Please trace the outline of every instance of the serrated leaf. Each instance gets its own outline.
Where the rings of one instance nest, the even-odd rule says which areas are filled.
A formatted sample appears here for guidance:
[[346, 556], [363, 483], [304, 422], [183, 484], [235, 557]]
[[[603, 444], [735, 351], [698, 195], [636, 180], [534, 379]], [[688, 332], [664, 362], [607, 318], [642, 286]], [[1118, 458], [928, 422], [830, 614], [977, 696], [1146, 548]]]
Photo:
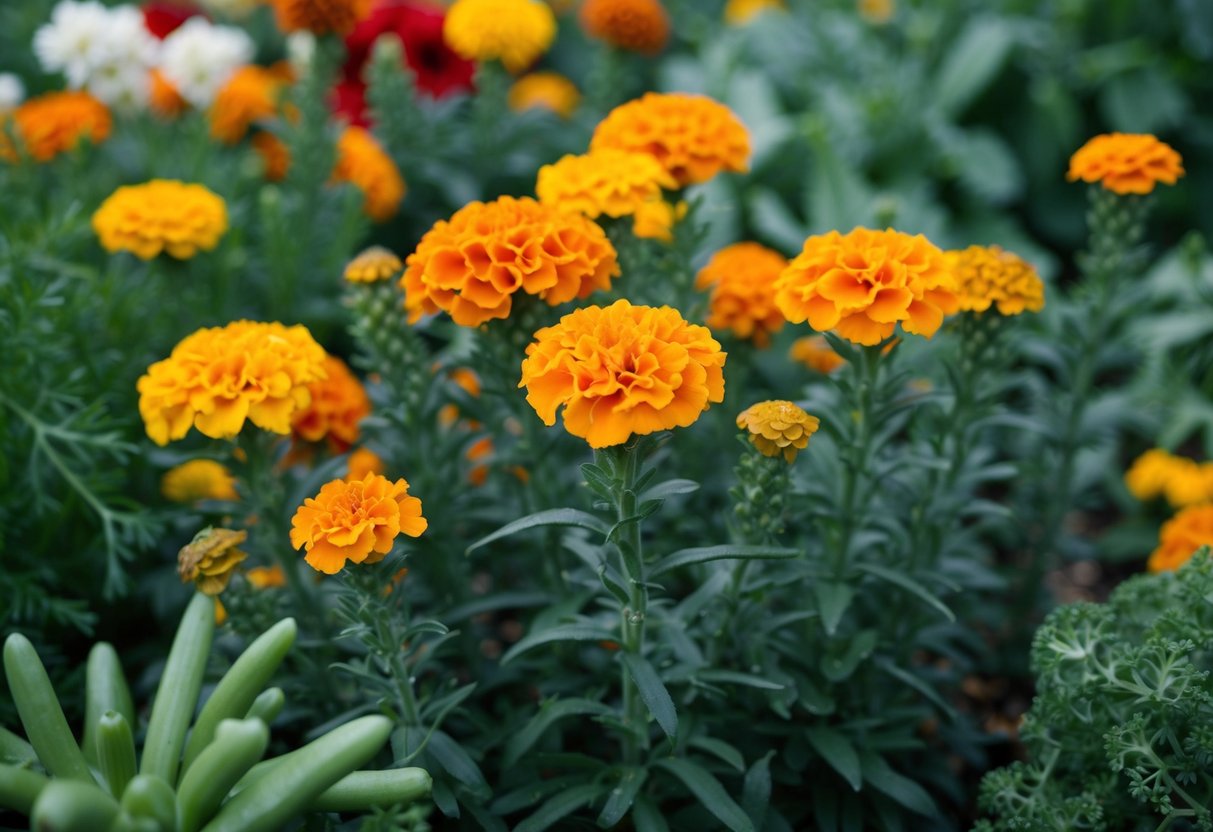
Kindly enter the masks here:
[[598, 826], [605, 829], [614, 827], [633, 806], [637, 795], [647, 778], [647, 770], [642, 768], [626, 768], [623, 772], [618, 782], [611, 791], [607, 800], [597, 819]]
[[813, 589], [821, 615], [823, 627], [828, 635], [834, 634], [855, 593], [855, 589], [847, 584], [828, 581], [818, 581], [813, 584]]
[[503, 756], [503, 765], [507, 768], [511, 767], [540, 739], [547, 729], [560, 720], [571, 716], [586, 715], [604, 715], [612, 713], [612, 709], [602, 703], [582, 698], [571, 698], [547, 702], [542, 705], [538, 713], [518, 732], [507, 741]]
[[469, 553], [489, 543], [502, 538], [532, 528], [550, 526], [580, 527], [606, 536], [610, 528], [596, 516], [580, 510], [568, 508], [561, 508], [543, 511], [521, 518], [506, 525], [470, 545], [466, 551]]
[[653, 565], [648, 572], [648, 577], [653, 578], [683, 566], [719, 560], [737, 559], [744, 560], [770, 560], [795, 558], [801, 554], [799, 550], [781, 547], [724, 544], [715, 546], [690, 548], [679, 550], [663, 558]]
[[859, 756], [849, 739], [842, 734], [828, 727], [821, 726], [808, 729], [806, 733], [809, 743], [818, 753], [851, 787], [855, 791], [859, 791], [862, 785], [863, 775]]
[[656, 671], [648, 661], [642, 657], [631, 653], [621, 653], [620, 657], [629, 675], [636, 684], [644, 703], [661, 728], [670, 738], [674, 738], [677, 732], [678, 720], [676, 710], [672, 698]]
[[900, 587], [914, 595], [939, 612], [950, 622], [955, 622], [956, 618], [954, 613], [928, 590], [919, 583], [903, 573], [870, 563], [861, 563], [856, 565], [859, 570]]
[[563, 641], [613, 641], [617, 638], [615, 634], [602, 628], [579, 624], [557, 625], [538, 633], [533, 633], [523, 638], [502, 656], [501, 664], [505, 665], [523, 653], [547, 643]]
[[667, 771], [680, 781], [707, 810], [734, 832], [754, 832], [754, 826], [747, 815], [727, 793], [717, 779], [703, 768], [692, 761], [680, 758], [665, 758], [657, 761], [655, 765]]

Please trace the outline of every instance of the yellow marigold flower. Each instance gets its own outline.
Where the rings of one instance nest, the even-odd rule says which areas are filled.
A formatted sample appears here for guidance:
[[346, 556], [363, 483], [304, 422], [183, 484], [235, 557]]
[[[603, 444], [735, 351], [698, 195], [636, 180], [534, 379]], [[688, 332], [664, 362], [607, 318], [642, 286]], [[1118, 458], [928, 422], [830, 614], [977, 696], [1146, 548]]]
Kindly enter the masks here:
[[233, 501], [238, 499], [234, 478], [228, 469], [219, 462], [208, 459], [194, 459], [176, 466], [165, 473], [161, 481], [161, 491], [166, 498], [172, 501], [182, 503], [190, 503], [202, 500], [218, 500]]
[[860, 16], [870, 23], [880, 25], [888, 22], [894, 16], [896, 9], [896, 0], [857, 0], [857, 10]]
[[371, 402], [362, 384], [341, 359], [330, 355], [324, 359], [324, 377], [309, 383], [310, 401], [306, 407], [296, 411], [292, 421], [292, 428], [295, 435], [309, 442], [316, 442], [326, 438], [335, 450], [344, 451], [353, 445], [360, 436], [359, 422], [371, 413]]
[[175, 118], [189, 109], [189, 104], [181, 95], [177, 87], [168, 80], [159, 69], [151, 69], [149, 76], [149, 100], [148, 105], [152, 112], [164, 118]]
[[1147, 567], [1150, 572], [1171, 571], [1178, 569], [1203, 545], [1213, 546], [1213, 504], [1202, 504], [1184, 508], [1162, 526], [1158, 546], [1149, 557]]
[[1173, 455], [1162, 449], [1152, 449], [1138, 457], [1124, 476], [1126, 487], [1139, 500], [1147, 501], [1164, 495], [1169, 504], [1177, 508], [1213, 501], [1213, 463], [1199, 463], [1190, 459]]
[[335, 574], [349, 561], [356, 563], [376, 563], [392, 550], [395, 538], [402, 533], [415, 538], [424, 532], [428, 524], [422, 513], [422, 501], [408, 495], [408, 484], [403, 478], [392, 482], [379, 474], [369, 473], [360, 481], [335, 480], [325, 484], [316, 498], [308, 498], [293, 517], [290, 538], [294, 549], [306, 548], [306, 563], [324, 574]]
[[274, 133], [267, 131], [258, 131], [252, 136], [251, 143], [253, 148], [261, 158], [264, 166], [264, 176], [269, 181], [280, 181], [284, 179], [288, 171], [290, 163], [290, 153], [285, 143]]
[[318, 35], [331, 33], [344, 34], [352, 30], [358, 22], [369, 14], [373, 0], [271, 0], [279, 28], [284, 32], [309, 31]]
[[260, 428], [284, 435], [290, 433], [292, 416], [310, 404], [309, 384], [325, 376], [325, 353], [304, 327], [240, 320], [222, 327], [202, 328], [179, 342], [167, 359], [152, 364], [138, 382], [139, 408], [149, 437], [160, 446], [185, 436], [192, 426], [213, 439], [237, 436], [247, 419]]
[[372, 450], [364, 447], [354, 450], [349, 456], [346, 480], [363, 480], [367, 474], [383, 474], [386, 469], [384, 461]]
[[752, 340], [760, 349], [769, 346], [770, 336], [782, 327], [785, 318], [774, 302], [774, 284], [789, 263], [781, 254], [757, 243], [743, 242], [726, 247], [715, 254], [697, 275], [696, 289], [711, 289], [708, 326], [715, 330], [730, 329], [737, 338]]
[[333, 173], [334, 181], [349, 182], [364, 193], [364, 211], [371, 219], [382, 222], [394, 215], [406, 192], [405, 182], [394, 162], [368, 130], [356, 126], [349, 126], [342, 132], [337, 145], [337, 162]]
[[800, 255], [793, 259], [776, 283], [776, 304], [791, 323], [807, 322], [817, 331], [834, 330], [840, 337], [864, 345], [874, 345], [892, 335], [898, 322], [906, 332], [932, 338], [946, 315], [958, 311], [955, 276], [948, 270], [943, 253], [921, 235], [913, 236], [892, 230], [881, 231], [858, 228], [844, 235], [834, 231], [807, 239]]
[[945, 252], [947, 266], [955, 274], [960, 310], [983, 313], [994, 304], [1001, 315], [1016, 315], [1026, 311], [1039, 312], [1044, 306], [1044, 284], [1033, 267], [1021, 258], [996, 246], [971, 246], [963, 250]]
[[[48, 93], [28, 100], [11, 112], [12, 131], [32, 158], [39, 162], [45, 162], [73, 149], [85, 139], [94, 144], [98, 144], [108, 139], [112, 125], [111, 115], [105, 105], [85, 92], [77, 91]], [[17, 154], [7, 137], [5, 129], [0, 129], [0, 158], [15, 162]], [[4, 119], [0, 121], [0, 128], [5, 128]]]
[[403, 270], [404, 264], [396, 254], [382, 246], [375, 245], [364, 250], [348, 263], [343, 274], [344, 279], [352, 283], [373, 283], [387, 280], [397, 275]]
[[211, 137], [228, 144], [233, 144], [241, 140], [256, 122], [274, 117], [277, 111], [280, 95], [286, 80], [281, 71], [249, 64], [237, 70], [218, 92], [208, 113]]
[[535, 108], [547, 109], [564, 118], [569, 118], [580, 103], [581, 95], [576, 86], [567, 78], [559, 73], [548, 71], [539, 71], [527, 74], [516, 80], [512, 85], [508, 95], [508, 106], [516, 112]]
[[724, 10], [724, 18], [727, 23], [735, 26], [747, 23], [761, 13], [767, 10], [784, 10], [786, 6], [784, 0], [728, 0]]
[[250, 585], [257, 589], [279, 588], [286, 585], [286, 576], [281, 566], [276, 565], [268, 567], [255, 567], [248, 570], [245, 576]]
[[526, 351], [519, 387], [527, 387], [527, 400], [545, 424], [551, 427], [562, 405], [564, 426], [569, 433], [586, 439], [591, 447], [600, 448], [625, 443], [631, 436], [691, 425], [710, 404], [723, 401], [725, 353], [706, 327], [690, 324], [672, 307], [635, 306], [623, 298], [607, 307], [589, 306], [563, 316], [556, 325], [540, 329]]
[[665, 200], [644, 202], [637, 209], [633, 218], [633, 234], [639, 238], [656, 239], [666, 242], [673, 240], [673, 227], [686, 216], [689, 207], [687, 201], [680, 201], [675, 204]]
[[92, 217], [92, 224], [102, 246], [111, 253], [123, 250], [129, 251], [144, 260], [149, 260], [163, 252], [181, 260], [193, 258], [199, 250], [208, 251], [214, 249], [228, 229], [228, 216], [224, 199], [202, 185], [171, 180], [152, 180], [144, 184], [120, 187], [102, 203]]
[[789, 352], [790, 357], [811, 369], [824, 374], [829, 374], [847, 362], [830, 347], [829, 343], [823, 335], [813, 335], [799, 338], [792, 345]]
[[246, 553], [236, 547], [247, 539], [247, 532], [208, 527], [197, 534], [192, 541], [180, 550], [178, 556], [178, 573], [183, 583], [194, 582], [198, 590], [207, 595], [216, 596], [225, 589], [239, 563], [247, 557]]
[[620, 49], [647, 54], [656, 54], [666, 46], [670, 32], [670, 22], [666, 10], [658, 0], [585, 0], [580, 10], [580, 23], [588, 35]]
[[1132, 134], [1112, 133], [1096, 136], [1090, 140], [1071, 157], [1067, 180], [1072, 181], [1080, 179], [1089, 183], [1099, 182], [1106, 189], [1118, 194], [1149, 194], [1159, 181], [1171, 186], [1185, 173], [1180, 155], [1173, 149], [1150, 134]]
[[1174, 468], [1174, 457], [1164, 449], [1150, 449], [1137, 458], [1124, 476], [1125, 485], [1133, 496], [1142, 501], [1151, 500], [1163, 494]]
[[596, 126], [589, 149], [614, 148], [647, 153], [655, 157], [681, 186], [707, 181], [723, 170], [742, 172], [747, 171], [751, 152], [748, 131], [733, 112], [723, 105], [707, 97], [680, 93], [651, 93], [616, 107]]
[[774, 400], [755, 403], [737, 416], [736, 425], [748, 433], [751, 443], [764, 455], [770, 457], [783, 456], [788, 464], [794, 461], [798, 452], [807, 447], [810, 436], [818, 430], [820, 422], [818, 418], [809, 414], [793, 402], [781, 400]]
[[408, 257], [401, 282], [410, 321], [440, 310], [448, 312], [457, 325], [477, 326], [490, 320], [509, 316], [513, 295], [519, 291], [538, 297], [553, 306], [609, 288], [611, 280], [619, 271], [615, 250], [601, 228], [583, 216], [526, 198], [503, 197], [487, 203], [473, 202], [456, 212], [448, 221], [440, 221], [423, 236], [415, 252]]
[[536, 0], [457, 0], [447, 12], [443, 28], [444, 41], [464, 59], [482, 62], [498, 60], [511, 72], [521, 71], [530, 65], [549, 48], [556, 35], [556, 21], [551, 9], [545, 4]]
[[662, 189], [676, 189], [678, 184], [654, 157], [642, 153], [606, 148], [579, 155], [566, 155], [557, 162], [541, 168], [537, 176], [536, 193], [542, 203], [583, 214], [593, 220], [604, 214], [613, 218], [633, 216], [633, 231], [639, 237], [655, 237], [667, 240], [671, 237], [671, 224], [662, 224], [671, 219], [671, 211], [658, 209], [656, 214], [647, 206], [665, 206]]

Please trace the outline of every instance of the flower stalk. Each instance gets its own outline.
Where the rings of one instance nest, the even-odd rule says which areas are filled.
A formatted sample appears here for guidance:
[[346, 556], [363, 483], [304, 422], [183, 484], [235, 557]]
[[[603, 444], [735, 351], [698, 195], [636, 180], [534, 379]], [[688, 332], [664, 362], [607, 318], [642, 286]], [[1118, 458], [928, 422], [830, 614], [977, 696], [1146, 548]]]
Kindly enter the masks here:
[[876, 396], [880, 375], [881, 345], [862, 347], [859, 353], [859, 363], [853, 374], [852, 385], [854, 430], [843, 473], [843, 488], [838, 517], [838, 531], [830, 565], [831, 576], [837, 581], [845, 576], [852, 539], [859, 526], [859, 516], [864, 508], [859, 499], [861, 481], [868, 472], [872, 451]]

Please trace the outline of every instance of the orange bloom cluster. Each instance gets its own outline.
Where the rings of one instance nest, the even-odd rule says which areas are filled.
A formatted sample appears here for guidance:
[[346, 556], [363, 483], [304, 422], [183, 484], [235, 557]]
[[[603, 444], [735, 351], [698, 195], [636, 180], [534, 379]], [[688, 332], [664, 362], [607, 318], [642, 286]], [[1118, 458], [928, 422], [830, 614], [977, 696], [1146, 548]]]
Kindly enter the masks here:
[[103, 247], [111, 253], [122, 250], [129, 251], [145, 261], [165, 252], [178, 259], [191, 259], [200, 250], [213, 250], [228, 229], [228, 217], [224, 199], [202, 185], [171, 180], [153, 180], [139, 185], [121, 187], [105, 200], [92, 217], [92, 225]]
[[[84, 92], [69, 91], [49, 93], [26, 101], [12, 112], [13, 131], [31, 157], [40, 162], [47, 162], [60, 154], [71, 150], [86, 139], [96, 145], [108, 138], [112, 125], [111, 113], [101, 102]], [[0, 129], [0, 159], [15, 161], [18, 154], [5, 134], [5, 130]], [[0, 128], [6, 126], [0, 120]]]
[[352, 30], [358, 22], [369, 14], [373, 0], [271, 0], [279, 28], [284, 32], [308, 31], [318, 35], [331, 33], [344, 34]]
[[536, 192], [541, 202], [595, 219], [604, 214], [613, 218], [633, 216], [633, 230], [636, 236], [670, 240], [674, 213], [663, 198], [662, 188], [675, 189], [678, 184], [653, 157], [643, 153], [604, 148], [579, 156], [567, 155], [555, 163], [541, 167], [537, 179]]
[[510, 72], [519, 72], [530, 65], [549, 48], [556, 35], [556, 22], [552, 10], [541, 0], [457, 0], [447, 11], [443, 27], [443, 36], [447, 45], [464, 59], [482, 62], [498, 59]]
[[368, 448], [363, 447], [355, 450], [350, 454], [347, 463], [347, 480], [363, 480], [368, 473], [383, 474], [386, 469], [384, 461], [373, 451]]
[[252, 587], [259, 590], [274, 588], [280, 588], [286, 586], [286, 576], [281, 566], [275, 565], [268, 567], [255, 567], [247, 571], [245, 578]]
[[781, 254], [757, 243], [743, 242], [726, 247], [715, 254], [697, 275], [696, 289], [711, 289], [708, 326], [715, 330], [729, 329], [739, 338], [752, 340], [757, 347], [764, 348], [770, 344], [770, 336], [782, 327], [784, 318], [774, 301], [774, 288], [776, 280], [789, 263]]
[[864, 345], [874, 345], [891, 336], [899, 322], [906, 332], [932, 337], [946, 314], [955, 313], [959, 307], [955, 277], [948, 269], [943, 253], [921, 235], [913, 236], [892, 230], [881, 231], [858, 228], [844, 235], [834, 231], [807, 239], [800, 255], [795, 257], [776, 283], [776, 305], [793, 324], [807, 321], [815, 331], [834, 330], [840, 337]]
[[1126, 487], [1138, 500], [1147, 501], [1163, 495], [1170, 505], [1177, 508], [1207, 502], [1213, 502], [1213, 463], [1208, 462], [1200, 463], [1188, 458], [1174, 455], [1162, 449], [1151, 449], [1136, 459], [1124, 477]]
[[282, 69], [248, 65], [237, 70], [218, 92], [208, 114], [211, 136], [224, 143], [233, 144], [241, 140], [255, 122], [274, 117], [277, 111], [282, 89], [290, 78]]
[[649, 93], [640, 98], [616, 107], [596, 126], [589, 149], [614, 148], [647, 153], [655, 157], [681, 186], [707, 181], [723, 170], [742, 172], [747, 170], [751, 151], [749, 136], [745, 127], [731, 110], [708, 97], [679, 93]]
[[1118, 194], [1149, 194], [1159, 181], [1171, 186], [1185, 173], [1180, 155], [1173, 149], [1150, 134], [1132, 134], [1112, 133], [1096, 136], [1090, 140], [1071, 157], [1067, 179], [1071, 181], [1080, 180], [1090, 183], [1098, 182], [1106, 189]]
[[384, 247], [375, 245], [363, 250], [348, 263], [343, 273], [344, 279], [352, 283], [374, 283], [387, 280], [398, 274], [403, 268], [403, 263], [396, 254]]
[[666, 10], [658, 0], [585, 0], [580, 13], [580, 21], [587, 34], [620, 49], [647, 54], [655, 54], [663, 49], [669, 39], [670, 23]]
[[159, 69], [152, 69], [149, 74], [149, 107], [153, 113], [165, 118], [173, 118], [185, 112], [190, 106], [173, 83], [167, 79]]
[[269, 181], [280, 181], [286, 177], [290, 163], [290, 153], [285, 143], [274, 133], [266, 131], [259, 131], [251, 138], [251, 145], [263, 161], [265, 179]]
[[547, 71], [531, 72], [520, 78], [512, 84], [508, 97], [508, 106], [515, 111], [537, 108], [547, 109], [565, 118], [570, 117], [580, 102], [581, 96], [576, 86], [567, 78], [559, 73]]
[[167, 359], [154, 363], [138, 381], [139, 410], [149, 436], [158, 446], [184, 437], [192, 426], [213, 439], [237, 436], [247, 419], [260, 428], [284, 435], [290, 433], [292, 417], [310, 403], [309, 383], [325, 377], [325, 353], [304, 327], [239, 320], [222, 327], [202, 328], [179, 342]]
[[625, 443], [631, 436], [691, 425], [710, 404], [723, 401], [725, 353], [706, 327], [690, 324], [672, 307], [635, 306], [623, 298], [607, 307], [589, 306], [565, 315], [556, 325], [539, 330], [526, 352], [519, 387], [527, 387], [527, 400], [546, 425], [552, 426], [560, 407], [567, 432], [585, 438], [591, 447], [600, 448]]
[[396, 537], [401, 533], [418, 538], [429, 525], [422, 515], [422, 501], [408, 494], [408, 484], [403, 478], [392, 482], [377, 473], [369, 473], [361, 480], [335, 480], [324, 485], [316, 497], [306, 499], [293, 517], [290, 538], [294, 549], [305, 548], [307, 563], [320, 572], [331, 575], [343, 568], [347, 560], [357, 564], [379, 562], [392, 548]]
[[513, 294], [520, 291], [537, 297], [554, 306], [608, 287], [619, 271], [615, 250], [600, 227], [583, 216], [529, 199], [504, 196], [487, 203], [473, 202], [456, 212], [448, 221], [440, 221], [423, 236], [415, 252], [408, 257], [402, 280], [410, 322], [443, 309], [458, 325], [473, 326], [510, 315]]
[[208, 459], [194, 459], [174, 467], [165, 473], [161, 481], [161, 491], [166, 498], [175, 502], [190, 503], [202, 500], [218, 500], [233, 501], [238, 499], [234, 478], [228, 469], [219, 462]]
[[813, 335], [799, 338], [792, 345], [789, 352], [789, 357], [809, 368], [823, 374], [829, 374], [846, 363], [844, 359], [830, 347], [829, 343], [823, 335]]
[[955, 274], [960, 311], [986, 312], [993, 304], [1001, 315], [1007, 316], [1021, 314], [1024, 310], [1039, 312], [1044, 306], [1044, 284], [1033, 267], [1021, 258], [996, 246], [971, 246], [963, 250], [946, 252], [947, 267]]
[[362, 384], [341, 359], [330, 355], [324, 361], [325, 377], [309, 383], [310, 401], [306, 407], [296, 412], [291, 424], [294, 434], [306, 441], [317, 442], [326, 438], [335, 450], [344, 451], [353, 445], [360, 436], [359, 422], [371, 413], [371, 402]]
[[800, 450], [806, 448], [812, 434], [818, 430], [820, 423], [818, 418], [809, 414], [793, 402], [781, 400], [774, 400], [756, 403], [738, 415], [736, 422], [738, 428], [746, 431], [752, 444], [764, 455], [770, 457], [783, 456], [786, 462], [793, 463]]
[[372, 220], [383, 221], [394, 215], [406, 192], [405, 182], [394, 162], [368, 130], [356, 126], [349, 126], [342, 132], [337, 145], [337, 160], [333, 175], [334, 181], [350, 182], [364, 194], [364, 211]]
[[1202, 546], [1208, 545], [1213, 546], [1213, 504], [1203, 504], [1188, 507], [1180, 511], [1170, 520], [1164, 523], [1160, 531], [1159, 544], [1149, 557], [1147, 567], [1150, 572], [1170, 571], [1178, 569]]

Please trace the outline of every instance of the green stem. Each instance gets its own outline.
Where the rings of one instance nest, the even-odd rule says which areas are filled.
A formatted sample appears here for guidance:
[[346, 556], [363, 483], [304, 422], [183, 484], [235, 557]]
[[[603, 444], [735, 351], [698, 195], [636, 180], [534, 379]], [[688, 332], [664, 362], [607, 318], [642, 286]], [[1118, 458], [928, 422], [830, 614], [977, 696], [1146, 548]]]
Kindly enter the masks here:
[[[628, 586], [629, 603], [621, 612], [621, 626], [624, 650], [638, 657], [643, 655], [648, 597], [645, 582], [641, 527], [638, 517], [636, 486], [642, 456], [635, 441], [614, 449], [618, 489], [616, 493], [617, 521], [624, 524], [623, 536], [620, 544], [622, 572]], [[636, 738], [644, 723], [644, 707], [636, 686], [621, 663], [621, 679], [625, 721], [629, 730], [624, 734], [624, 760], [627, 765], [638, 765], [640, 748]]]
[[855, 417], [857, 422], [855, 438], [846, 464], [843, 468], [843, 495], [839, 507], [840, 528], [831, 566], [832, 577], [836, 580], [842, 579], [846, 570], [850, 546], [857, 525], [859, 486], [869, 467], [873, 429], [873, 408], [878, 378], [881, 346], [863, 347], [856, 382], [858, 387]]

